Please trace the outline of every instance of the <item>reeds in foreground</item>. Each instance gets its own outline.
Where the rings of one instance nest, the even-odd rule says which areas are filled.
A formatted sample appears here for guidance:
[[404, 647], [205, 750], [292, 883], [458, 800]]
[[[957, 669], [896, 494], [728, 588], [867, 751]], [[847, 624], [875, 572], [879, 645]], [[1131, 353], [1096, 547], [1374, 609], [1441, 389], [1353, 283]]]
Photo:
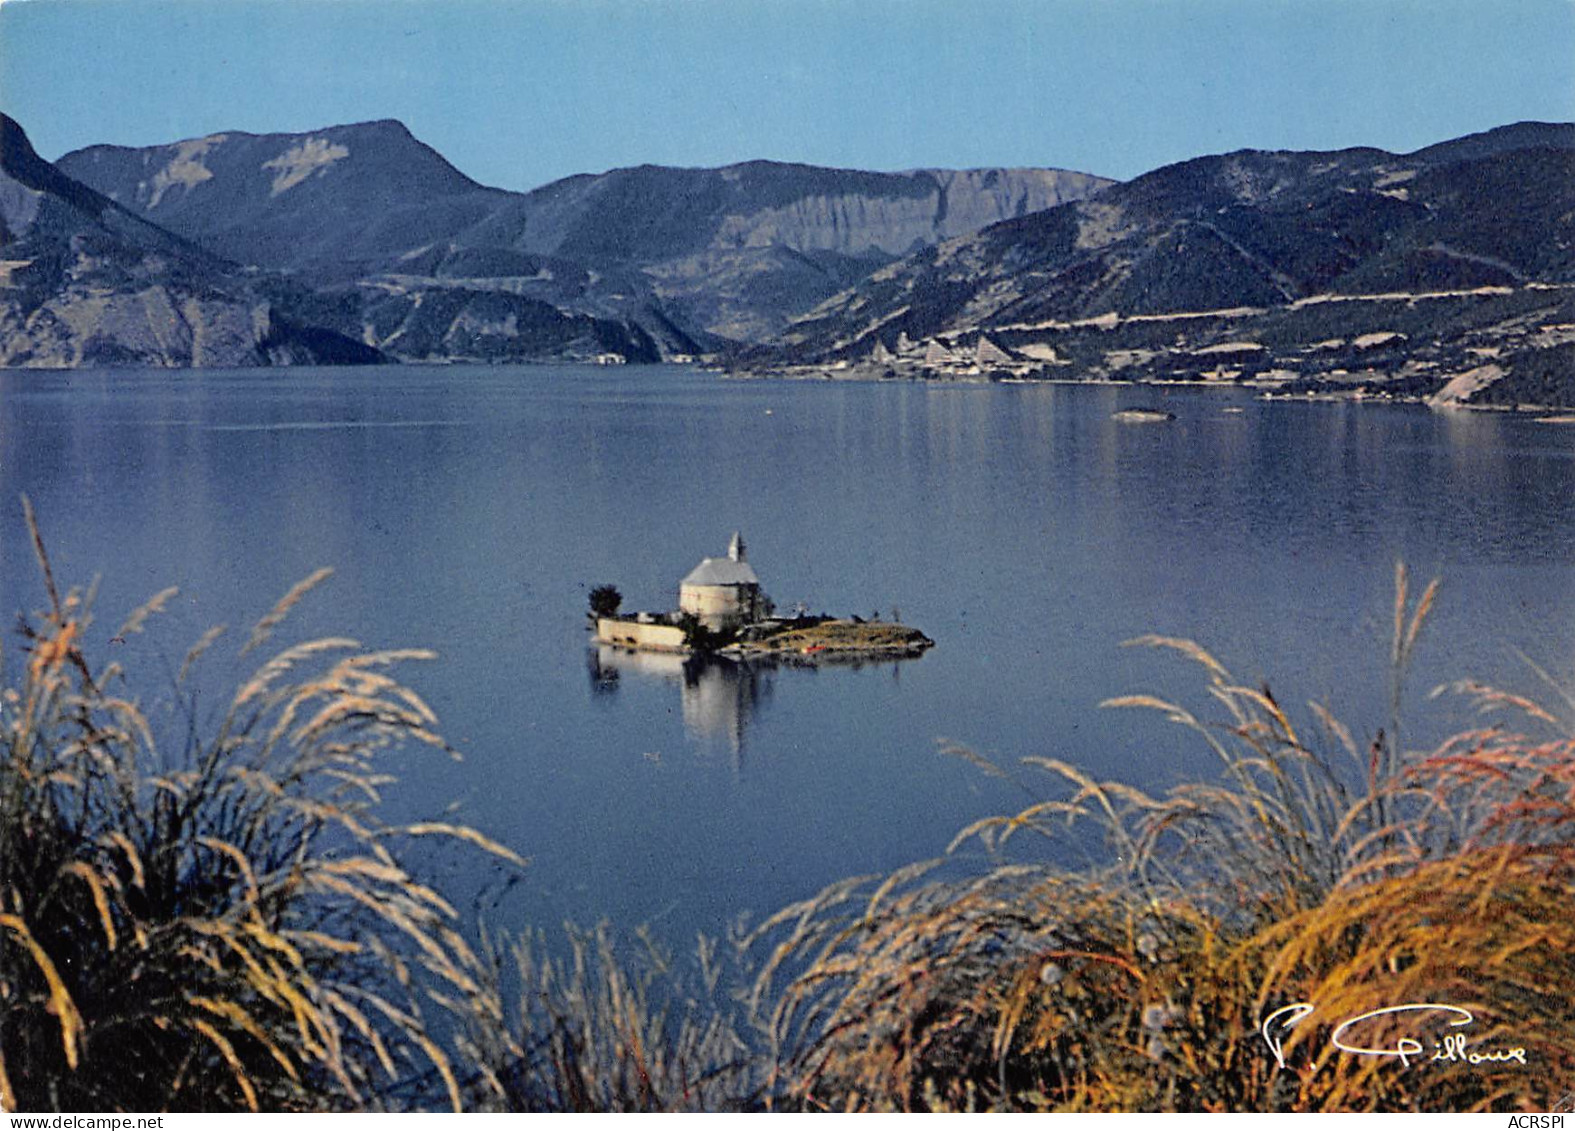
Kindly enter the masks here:
[[[698, 985], [690, 986], [647, 937], [644, 962], [619, 955], [610, 930], [572, 934], [567, 958], [551, 959], [538, 932], [504, 939], [468, 922], [407, 863], [416, 838], [441, 837], [515, 870], [525, 861], [472, 828], [440, 821], [387, 822], [379, 815], [390, 753], [409, 746], [451, 755], [423, 699], [389, 673], [400, 664], [432, 658], [423, 650], [367, 650], [348, 638], [315, 639], [280, 650], [243, 681], [216, 722], [199, 719], [189, 679], [223, 632], [208, 631], [183, 658], [168, 712], [147, 712], [135, 693], [138, 673], [90, 664], [90, 600], [58, 588], [37, 524], [24, 500], [48, 607], [21, 622], [25, 661], [19, 683], [0, 695], [0, 1110], [701, 1110], [744, 1106], [757, 1091], [760, 1066], [724, 1009], [715, 1008], [722, 965], [716, 946], [701, 941]], [[256, 623], [240, 654], [264, 647], [292, 610], [329, 576], [324, 569], [294, 587]], [[176, 594], [168, 589], [134, 612], [111, 639], [120, 643], [143, 630]]]
[[[461, 937], [453, 907], [400, 862], [410, 838], [433, 835], [458, 839], [516, 866], [520, 858], [471, 829], [439, 823], [386, 824], [377, 817], [385, 756], [395, 747], [424, 746], [445, 753], [431, 710], [389, 670], [430, 655], [417, 650], [368, 651], [347, 638], [318, 639], [280, 651], [241, 686], [209, 734], [183, 691], [191, 668], [220, 637], [211, 632], [185, 657], [172, 716], [149, 718], [118, 663], [92, 668], [83, 642], [92, 625], [88, 599], [57, 587], [33, 514], [27, 510], [49, 605], [24, 623], [25, 673], [0, 699], [0, 1104], [9, 1110], [364, 1109], [386, 1106], [405, 1079], [434, 1079], [441, 1103], [462, 1103], [460, 1072], [427, 1023], [434, 992], [474, 996], [482, 966]], [[259, 622], [245, 649], [257, 648], [326, 572], [298, 585]], [[134, 635], [174, 594], [168, 590], [131, 616], [115, 637]]]
[[[387, 823], [379, 814], [389, 753], [406, 746], [448, 752], [429, 708], [390, 671], [430, 654], [327, 638], [285, 647], [242, 683], [212, 725], [199, 718], [186, 681], [222, 633], [203, 635], [181, 663], [169, 714], [144, 708], [133, 673], [91, 663], [89, 599], [59, 589], [29, 510], [48, 607], [22, 622], [25, 661], [17, 685], [0, 691], [0, 1100], [5, 1110], [371, 1110], [436, 1107], [548, 1111], [803, 1110], [1546, 1110], [1575, 1076], [1575, 698], [1554, 686], [1555, 707], [1469, 683], [1455, 689], [1517, 720], [1462, 732], [1430, 752], [1405, 749], [1399, 726], [1405, 676], [1437, 588], [1412, 601], [1404, 571], [1397, 574], [1391, 712], [1359, 740], [1321, 704], [1299, 723], [1268, 688], [1246, 686], [1195, 642], [1153, 636], [1137, 642], [1181, 655], [1204, 672], [1207, 710], [1140, 694], [1107, 705], [1160, 711], [1218, 756], [1220, 779], [1152, 795], [1045, 757], [1026, 760], [1060, 789], [1018, 814], [976, 822], [955, 839], [1001, 855], [1026, 836], [1060, 837], [1091, 821], [1108, 843], [1105, 863], [1075, 872], [1034, 860], [998, 864], [965, 881], [935, 881], [933, 860], [875, 879], [850, 879], [769, 918], [750, 939], [758, 966], [749, 995], [728, 1004], [720, 949], [702, 941], [695, 977], [684, 977], [649, 937], [639, 958], [618, 952], [611, 930], [571, 931], [567, 954], [553, 958], [538, 931], [503, 937], [468, 923], [407, 864], [413, 839], [437, 835], [517, 867], [521, 858], [472, 829], [443, 822]], [[1493, 1058], [1350, 1054], [1331, 1042], [1339, 1020], [1406, 1003], [1443, 1003], [1472, 1016], [1470, 1043]], [[242, 654], [258, 648], [327, 574], [320, 571], [289, 592], [250, 633]], [[1365, 1039], [1392, 1050], [1407, 1032], [1403, 1016], [1383, 1015]], [[131, 616], [113, 639], [134, 636], [173, 597], [167, 590]]]
[[727, 958], [712, 941], [700, 939], [692, 977], [684, 975], [644, 929], [638, 932], [642, 951], [632, 958], [617, 947], [612, 930], [604, 924], [592, 931], [569, 928], [568, 955], [552, 958], [540, 932], [498, 942], [489, 948], [493, 973], [486, 990], [487, 1010], [472, 1011], [458, 1043], [473, 1071], [472, 1105], [481, 1110], [567, 1112], [693, 1112], [739, 1110], [755, 1105], [763, 1085], [763, 1064], [735, 1010], [726, 1006], [722, 990]]
[[[953, 847], [977, 839], [996, 853], [1023, 834], [1063, 837], [1068, 827], [1092, 820], [1106, 833], [1109, 863], [1076, 873], [1036, 863], [998, 865], [969, 883], [925, 883], [922, 866], [875, 884], [844, 883], [768, 921], [760, 938], [774, 947], [756, 986], [779, 1048], [778, 1104], [811, 1109], [1337, 1110], [1547, 1109], [1575, 1074], [1575, 726], [1526, 699], [1468, 685], [1484, 706], [1516, 709], [1545, 736], [1499, 727], [1462, 733], [1428, 754], [1404, 751], [1397, 736], [1403, 681], [1437, 586], [1411, 603], [1404, 570], [1397, 571], [1391, 717], [1361, 745], [1326, 707], [1311, 705], [1311, 725], [1299, 727], [1268, 688], [1241, 685], [1217, 659], [1191, 641], [1152, 637], [1136, 642], [1178, 652], [1203, 669], [1214, 718], [1149, 695], [1125, 696], [1106, 705], [1156, 709], [1201, 739], [1220, 759], [1220, 781], [1180, 786], [1157, 798], [1124, 783], [1095, 781], [1061, 760], [1026, 759], [1067, 788], [1015, 815], [981, 821], [960, 833]], [[1422, 1059], [1341, 1052], [1330, 1040], [1340, 1021], [1401, 1004], [1443, 1002], [1470, 1013], [1477, 1054], [1519, 1048], [1523, 1059], [1432, 1058], [1439, 1045], [1425, 1041]], [[1367, 1021], [1368, 1038], [1393, 1049], [1415, 1013]]]

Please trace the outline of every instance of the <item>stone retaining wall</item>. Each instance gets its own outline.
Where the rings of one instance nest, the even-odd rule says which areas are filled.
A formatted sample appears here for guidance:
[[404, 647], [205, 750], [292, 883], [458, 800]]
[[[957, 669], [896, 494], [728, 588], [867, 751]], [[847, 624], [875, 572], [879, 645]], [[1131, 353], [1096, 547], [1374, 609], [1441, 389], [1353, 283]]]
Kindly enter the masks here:
[[635, 621], [610, 618], [598, 618], [596, 625], [596, 640], [601, 643], [643, 649], [665, 651], [687, 651], [683, 629], [673, 625], [640, 623]]

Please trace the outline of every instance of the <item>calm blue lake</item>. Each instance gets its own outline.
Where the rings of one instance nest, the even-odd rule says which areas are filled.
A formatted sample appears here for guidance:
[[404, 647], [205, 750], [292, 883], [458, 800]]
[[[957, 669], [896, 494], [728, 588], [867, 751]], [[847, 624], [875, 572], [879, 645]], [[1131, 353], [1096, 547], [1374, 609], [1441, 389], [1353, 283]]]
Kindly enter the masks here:
[[[1028, 804], [1043, 777], [1023, 770], [1023, 786], [994, 779], [938, 747], [953, 739], [1005, 765], [1032, 754], [1057, 756], [1152, 789], [1215, 772], [1207, 750], [1155, 716], [1098, 709], [1101, 699], [1142, 690], [1180, 696], [1205, 711], [1201, 679], [1181, 661], [1120, 644], [1146, 631], [1198, 638], [1245, 680], [1267, 679], [1283, 702], [1326, 701], [1363, 737], [1384, 723], [1394, 563], [1445, 583], [1414, 677], [1412, 741], [1431, 742], [1467, 716], [1425, 696], [1441, 682], [1471, 675], [1538, 690], [1517, 648], [1567, 683], [1575, 682], [1575, 430], [1512, 415], [1440, 414], [1407, 407], [1262, 402], [1231, 392], [1097, 387], [738, 382], [683, 368], [401, 368], [224, 372], [0, 372], [0, 600], [8, 668], [19, 665], [11, 614], [43, 601], [18, 502], [30, 495], [62, 579], [100, 583], [97, 656], [128, 610], [169, 584], [182, 591], [170, 614], [115, 653], [149, 672], [148, 696], [209, 624], [230, 624], [230, 645], [213, 653], [213, 685], [246, 669], [233, 658], [251, 623], [294, 583], [324, 564], [337, 575], [300, 607], [280, 641], [343, 633], [375, 646], [431, 646], [442, 658], [403, 673], [435, 707], [464, 762], [410, 757], [389, 803], [394, 815], [454, 813], [533, 859], [529, 874], [489, 914], [506, 925], [606, 918], [679, 936], [768, 912], [845, 875], [878, 872], [939, 854], [963, 824]], [[734, 529], [778, 607], [900, 617], [938, 641], [922, 660], [847, 668], [754, 670], [600, 653], [588, 647], [584, 615], [589, 587], [614, 582], [630, 608], [671, 608], [680, 578], [702, 557], [723, 554]], [[1160, 405], [1177, 416], [1169, 425], [1118, 424], [1110, 413], [1128, 405]], [[485, 888], [487, 870], [453, 860], [459, 890]]]

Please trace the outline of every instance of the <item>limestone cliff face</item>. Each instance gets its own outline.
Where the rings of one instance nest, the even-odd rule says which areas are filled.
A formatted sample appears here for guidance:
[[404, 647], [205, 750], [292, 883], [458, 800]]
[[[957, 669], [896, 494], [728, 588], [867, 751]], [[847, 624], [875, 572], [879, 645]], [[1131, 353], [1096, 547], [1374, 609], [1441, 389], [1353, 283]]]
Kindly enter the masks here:
[[864, 174], [844, 191], [812, 191], [781, 204], [754, 208], [736, 206], [721, 213], [700, 250], [646, 265], [658, 295], [677, 312], [708, 332], [739, 341], [762, 341], [781, 331], [796, 313], [807, 310], [897, 258], [1008, 219], [1023, 216], [1098, 193], [1112, 182], [1087, 174], [1050, 169], [991, 169], [987, 170], [920, 170], [902, 174]]
[[679, 324], [731, 340], [758, 341], [780, 331], [790, 319], [897, 258], [960, 234], [1097, 193], [1113, 182], [1087, 174], [1053, 169], [917, 170], [895, 173], [842, 170], [767, 161], [754, 161], [715, 169], [681, 169], [645, 166], [568, 179], [536, 190], [463, 237], [507, 242], [517, 248], [608, 268], [636, 269], [651, 281], [654, 294]]
[[860, 192], [803, 196], [783, 206], [723, 215], [711, 243], [718, 248], [782, 246], [800, 252], [831, 252], [851, 256], [900, 256], [949, 238], [971, 233], [989, 225], [1092, 195], [1112, 182], [1087, 174], [1050, 169], [992, 169], [984, 170], [922, 170], [904, 175], [923, 191], [918, 196]]
[[927, 172], [940, 183], [945, 194], [945, 215], [936, 232], [940, 240], [970, 234], [995, 223], [1051, 208], [1064, 203], [1089, 198], [1116, 183], [1108, 179], [1074, 171], [1045, 169], [931, 170]]

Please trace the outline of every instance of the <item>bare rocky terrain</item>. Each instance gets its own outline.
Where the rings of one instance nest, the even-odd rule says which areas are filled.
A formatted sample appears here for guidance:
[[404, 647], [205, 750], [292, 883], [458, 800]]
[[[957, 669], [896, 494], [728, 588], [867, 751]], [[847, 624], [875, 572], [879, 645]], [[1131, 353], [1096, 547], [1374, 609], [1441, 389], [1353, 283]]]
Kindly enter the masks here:
[[351, 363], [384, 360], [377, 351], [333, 331], [298, 320], [240, 268], [148, 222], [61, 173], [34, 152], [20, 126], [0, 114], [0, 366], [71, 367], [90, 365], [229, 366]]
[[232, 365], [357, 362], [641, 362], [704, 359], [738, 372], [886, 379], [1057, 380], [1209, 383], [1260, 389], [1265, 395], [1405, 399], [1444, 405], [1568, 407], [1575, 403], [1575, 124], [1520, 123], [1400, 155], [1367, 148], [1324, 153], [1244, 151], [1181, 162], [1123, 183], [1053, 168], [866, 172], [757, 161], [708, 170], [644, 166], [571, 177], [523, 194], [478, 185], [392, 120], [293, 134], [225, 133], [146, 148], [91, 146], [49, 164], [32, 151], [20, 126], [6, 118], [0, 205], [0, 363], [11, 365]]
[[729, 342], [763, 340], [821, 301], [915, 249], [1096, 192], [1111, 181], [1050, 168], [874, 173], [757, 161], [712, 170], [644, 166], [568, 178], [524, 194], [488, 188], [466, 177], [397, 122], [379, 121], [298, 134], [225, 133], [148, 148], [93, 146], [63, 156], [59, 169], [141, 217], [230, 260], [284, 275], [315, 294], [314, 317], [393, 356], [413, 360], [542, 360], [605, 357], [644, 362], [695, 354]]
[[1066, 379], [1241, 384], [1277, 395], [1327, 395], [1416, 399], [1440, 404], [1575, 404], [1575, 126], [1523, 123], [1401, 156], [1367, 148], [1330, 153], [1236, 153], [1169, 166], [1085, 200], [1006, 222], [916, 253], [829, 300], [788, 327], [768, 348], [731, 358], [740, 371], [879, 377]]

